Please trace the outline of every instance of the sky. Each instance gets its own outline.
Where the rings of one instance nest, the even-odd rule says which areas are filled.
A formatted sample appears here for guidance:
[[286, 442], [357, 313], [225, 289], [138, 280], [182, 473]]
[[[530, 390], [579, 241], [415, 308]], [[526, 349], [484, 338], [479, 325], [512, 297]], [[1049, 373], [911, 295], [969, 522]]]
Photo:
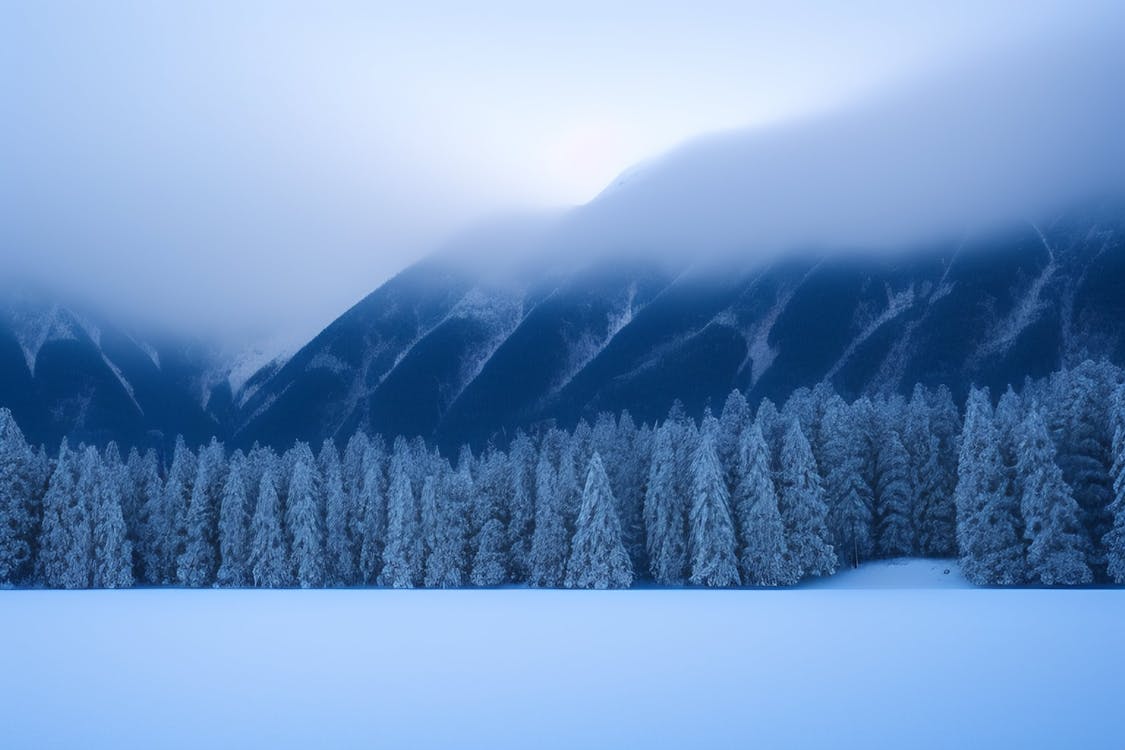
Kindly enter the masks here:
[[841, 108], [1000, 49], [1025, 45], [1068, 29], [1121, 21], [1112, 2], [859, 2], [525, 3], [68, 2], [11, 0], [0, 8], [0, 273], [41, 280], [147, 321], [211, 335], [308, 338], [367, 292], [462, 229], [493, 216], [584, 204], [626, 169], [702, 134], [736, 128], [777, 128]]

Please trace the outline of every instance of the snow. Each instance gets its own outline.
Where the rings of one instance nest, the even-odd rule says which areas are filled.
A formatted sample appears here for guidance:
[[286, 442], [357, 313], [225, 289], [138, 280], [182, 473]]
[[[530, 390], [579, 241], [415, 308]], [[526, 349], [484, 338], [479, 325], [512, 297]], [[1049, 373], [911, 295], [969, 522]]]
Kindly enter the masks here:
[[6, 645], [0, 707], [5, 746], [81, 748], [315, 747], [666, 748], [911, 747], [1111, 748], [1125, 735], [1125, 715], [1118, 708], [1125, 644], [1119, 636], [1125, 616], [1125, 592], [1113, 589], [972, 589], [947, 562], [897, 561], [872, 565], [792, 590], [641, 590], [609, 592], [521, 590], [437, 591], [233, 591], [129, 590], [114, 592], [0, 591], [0, 632]]

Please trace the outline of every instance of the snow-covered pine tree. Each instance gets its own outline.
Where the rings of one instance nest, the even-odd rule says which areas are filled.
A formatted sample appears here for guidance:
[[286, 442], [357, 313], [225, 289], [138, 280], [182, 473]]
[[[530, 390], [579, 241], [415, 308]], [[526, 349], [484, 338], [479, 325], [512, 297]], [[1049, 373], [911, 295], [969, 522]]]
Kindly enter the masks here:
[[479, 480], [473, 490], [473, 511], [475, 536], [473, 540], [474, 553], [470, 578], [472, 585], [480, 587], [499, 586], [508, 580], [506, 538], [506, 510], [509, 504], [512, 484], [510, 468], [505, 453], [491, 450], [482, 460]]
[[385, 471], [386, 453], [382, 440], [377, 438], [368, 445], [364, 461], [364, 478], [359, 489], [360, 504], [357, 513], [361, 519], [358, 529], [359, 563], [359, 577], [364, 584], [375, 584], [382, 569], [387, 529], [387, 487]]
[[627, 588], [632, 584], [633, 573], [629, 557], [622, 542], [615, 501], [600, 455], [596, 451], [591, 458], [576, 524], [576, 528], [565, 577], [565, 586], [569, 588]]
[[780, 455], [785, 429], [785, 425], [775, 404], [769, 398], [763, 398], [757, 410], [755, 420], [764, 438], [770, 459], [770, 468], [772, 473], [777, 474], [780, 466]]
[[[911, 502], [912, 497], [909, 476], [909, 458], [897, 429], [887, 424], [882, 434], [877, 453], [878, 471], [878, 484], [876, 488], [877, 543], [876, 548], [878, 555], [885, 558], [910, 555], [914, 548], [914, 536], [912, 524], [913, 512]], [[893, 423], [902, 412], [896, 410], [889, 415], [887, 421]]]
[[646, 570], [643, 511], [645, 488], [648, 472], [648, 447], [642, 434], [638, 429], [628, 412], [623, 411], [610, 444], [598, 447], [616, 500], [623, 544], [630, 556], [634, 571]]
[[92, 587], [97, 588], [125, 588], [133, 585], [132, 562], [132, 546], [128, 539], [121, 503], [121, 493], [125, 468], [119, 458], [104, 464], [98, 463], [96, 467], [96, 489], [90, 501], [92, 521]]
[[225, 477], [226, 463], [224, 447], [216, 439], [200, 452], [186, 519], [186, 539], [184, 549], [177, 560], [177, 579], [183, 586], [194, 587], [208, 586], [213, 582], [217, 570], [218, 510]]
[[319, 458], [320, 469], [323, 477], [323, 493], [325, 506], [325, 527], [326, 579], [331, 586], [350, 586], [357, 582], [357, 569], [349, 519], [348, 499], [344, 487], [342, 466], [334, 444], [331, 440], [325, 440]]
[[739, 561], [742, 582], [747, 585], [764, 586], [789, 585], [796, 582], [798, 576], [787, 550], [784, 525], [780, 514], [777, 495], [769, 464], [768, 449], [757, 423], [752, 423], [742, 434], [740, 450], [740, 480], [734, 500], [741, 542]]
[[674, 421], [670, 419], [658, 429], [654, 443], [644, 510], [646, 533], [646, 548], [653, 580], [662, 585], [681, 586], [685, 579], [687, 558], [686, 517], [684, 496], [680, 491], [676, 441], [684, 437], [683, 431], [677, 429]]
[[0, 407], [0, 586], [6, 587], [22, 581], [30, 575], [35, 527], [33, 516], [33, 455], [10, 412]]
[[342, 479], [348, 518], [349, 537], [352, 547], [352, 566], [355, 572], [354, 577], [355, 584], [364, 582], [359, 563], [363, 538], [364, 508], [363, 488], [366, 475], [366, 459], [370, 450], [371, 442], [362, 430], [357, 430], [349, 439], [342, 457]]
[[423, 507], [431, 517], [429, 525], [431, 539], [425, 565], [424, 585], [428, 588], [458, 588], [467, 583], [468, 513], [473, 491], [473, 481], [468, 466], [459, 466], [457, 471], [443, 471], [444, 482], [432, 475], [424, 481], [422, 496]]
[[836, 398], [828, 404], [821, 430], [824, 442], [823, 451], [825, 463], [823, 469], [825, 474], [824, 489], [828, 509], [827, 523], [834, 550], [842, 561], [854, 568], [872, 556], [874, 551], [874, 528], [871, 491], [863, 476], [863, 452], [866, 442], [860, 434], [850, 408], [842, 399]]
[[1076, 368], [1058, 373], [1051, 377], [1049, 426], [1057, 449], [1057, 462], [1081, 509], [1080, 517], [1086, 539], [1087, 562], [1099, 579], [1105, 571], [1107, 562], [1104, 549], [1100, 542], [1111, 529], [1113, 520], [1109, 506], [1113, 499], [1111, 472], [1112, 466], [1112, 437], [1107, 404], [1111, 402], [1113, 373], [1090, 361], [1085, 361]]
[[792, 419], [785, 432], [782, 444], [779, 480], [781, 513], [786, 532], [788, 551], [800, 577], [829, 575], [835, 572], [837, 561], [832, 545], [828, 541], [828, 533], [826, 523], [827, 510], [816, 465], [808, 443], [796, 419]]
[[248, 560], [253, 583], [256, 587], [277, 588], [290, 585], [290, 567], [282, 528], [280, 504], [272, 465], [267, 464], [264, 468], [260, 482], [255, 509], [251, 524], [249, 556]]
[[159, 562], [156, 543], [159, 533], [158, 522], [161, 504], [162, 488], [155, 451], [149, 450], [142, 454], [131, 452], [128, 464], [128, 483], [132, 489], [135, 512], [134, 526], [130, 528], [130, 539], [133, 546], [133, 563], [134, 580], [144, 583], [158, 584], [160, 579], [149, 576], [158, 576]]
[[529, 576], [529, 565], [535, 517], [534, 498], [535, 466], [536, 460], [535, 447], [529, 437], [521, 431], [517, 435], [510, 448], [509, 455], [511, 466], [510, 479], [512, 484], [508, 512], [507, 543], [510, 553], [510, 562], [513, 580], [526, 581]]
[[970, 582], [981, 585], [997, 584], [1006, 585], [1021, 583], [1023, 579], [1023, 545], [1017, 533], [1018, 509], [1007, 492], [1003, 466], [999, 448], [999, 436], [987, 390], [971, 389], [967, 403], [959, 466], [959, 479], [955, 495], [957, 511], [957, 535], [962, 571]]
[[1026, 580], [1047, 585], [1071, 585], [1087, 583], [1093, 581], [1092, 572], [1086, 563], [1085, 542], [1078, 516], [1079, 509], [1055, 461], [1055, 450], [1042, 415], [1034, 409], [1023, 420], [1018, 431], [1017, 460], [1018, 485], [1021, 489], [1020, 508], [1024, 524], [1024, 538], [1026, 542]]
[[182, 436], [177, 436], [172, 462], [165, 479], [161, 502], [158, 534], [156, 546], [160, 559], [160, 583], [170, 584], [176, 581], [178, 559], [186, 548], [189, 502], [192, 495], [195, 478], [197, 458], [184, 442]]
[[89, 556], [86, 548], [89, 544], [89, 520], [84, 503], [78, 493], [77, 481], [78, 469], [75, 462], [85, 458], [85, 451], [80, 458], [70, 451], [65, 438], [61, 445], [48, 490], [44, 498], [37, 566], [40, 583], [51, 588], [84, 588], [89, 586]]
[[1112, 527], [1103, 538], [1103, 545], [1106, 551], [1108, 577], [1116, 583], [1125, 583], [1125, 384], [1121, 384], [1115, 390], [1113, 399], [1110, 406], [1113, 437], [1112, 449], [1114, 458], [1112, 468], [1114, 499], [1110, 506], [1113, 519]]
[[302, 588], [316, 588], [325, 586], [324, 526], [320, 512], [319, 493], [320, 481], [314, 457], [307, 444], [298, 443], [295, 449], [293, 469], [289, 484], [288, 503], [285, 516], [286, 526], [291, 543], [290, 559], [296, 583]]
[[715, 445], [715, 438], [710, 431], [704, 429], [692, 466], [693, 482], [692, 503], [689, 515], [690, 534], [689, 539], [691, 583], [711, 587], [737, 586], [740, 582], [736, 552], [736, 538], [730, 511], [730, 502], [723, 469], [720, 465]]
[[940, 440], [932, 428], [931, 411], [922, 386], [916, 386], [907, 408], [903, 440], [910, 458], [910, 479], [914, 500], [914, 526], [916, 531], [918, 552], [925, 556], [945, 557], [955, 554], [954, 541], [955, 524], [952, 491], [947, 491], [940, 453]]
[[563, 582], [570, 544], [563, 507], [563, 498], [558, 489], [558, 474], [554, 464], [562, 435], [553, 429], [546, 436], [539, 454], [536, 473], [535, 522], [529, 563], [530, 575], [529, 584], [538, 587], [559, 587]]
[[246, 586], [250, 583], [249, 556], [249, 532], [250, 512], [244, 476], [246, 459], [237, 451], [231, 458], [223, 489], [219, 515], [219, 553], [220, 563], [216, 578], [216, 584], [221, 587], [237, 588]]
[[379, 580], [380, 585], [398, 588], [411, 588], [422, 583], [424, 563], [418, 501], [411, 484], [411, 452], [405, 441], [400, 438], [395, 443], [392, 464], [387, 519], [387, 540], [383, 556], [383, 566]]
[[720, 415], [718, 434], [715, 446], [723, 472], [729, 495], [733, 496], [740, 481], [740, 450], [742, 434], [753, 420], [748, 402], [741, 391], [736, 388], [728, 395]]

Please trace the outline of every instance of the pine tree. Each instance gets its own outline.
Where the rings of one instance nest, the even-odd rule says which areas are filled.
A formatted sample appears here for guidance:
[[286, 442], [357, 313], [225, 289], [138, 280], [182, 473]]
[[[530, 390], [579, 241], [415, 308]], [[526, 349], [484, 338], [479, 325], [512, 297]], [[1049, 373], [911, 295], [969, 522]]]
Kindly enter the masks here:
[[170, 584], [176, 581], [178, 560], [185, 550], [188, 536], [188, 515], [189, 501], [193, 493], [197, 459], [181, 438], [177, 437], [172, 463], [165, 479], [161, 502], [158, 533], [155, 545], [160, 561], [160, 583]]
[[1103, 544], [1106, 550], [1109, 577], [1116, 583], [1125, 583], [1125, 383], [1116, 387], [1111, 406], [1111, 426], [1113, 433], [1112, 449], [1114, 458], [1112, 468], [1114, 499], [1110, 507], [1113, 519], [1111, 530], [1103, 537]]
[[740, 584], [734, 527], [730, 513], [730, 502], [723, 470], [720, 464], [712, 435], [704, 432], [693, 463], [693, 483], [692, 504], [689, 516], [690, 530], [690, 546], [691, 584], [715, 587], [736, 586]]
[[780, 477], [780, 509], [786, 533], [789, 554], [800, 577], [829, 575], [835, 572], [837, 560], [832, 545], [827, 541], [828, 533], [826, 525], [827, 507], [824, 501], [820, 480], [811, 450], [797, 420], [792, 419], [786, 431], [782, 443]]
[[1021, 489], [1020, 508], [1024, 522], [1024, 538], [1026, 542], [1026, 574], [1028, 580], [1048, 585], [1072, 585], [1092, 582], [1093, 576], [1087, 564], [1078, 506], [1055, 461], [1055, 451], [1042, 416], [1033, 410], [1022, 422], [1019, 433], [1017, 473]]
[[7, 409], [0, 408], [0, 586], [7, 587], [19, 582], [29, 575], [31, 566], [34, 528], [33, 513], [33, 456], [11, 414]]
[[600, 455], [595, 452], [591, 458], [566, 573], [565, 586], [569, 588], [627, 588], [632, 584], [633, 573], [629, 557], [622, 542], [615, 501]]
[[1051, 380], [1051, 412], [1049, 425], [1057, 448], [1057, 461], [1079, 505], [1088, 564], [1099, 579], [1106, 568], [1107, 561], [1104, 548], [1099, 543], [1112, 527], [1112, 514], [1109, 507], [1113, 500], [1112, 477], [1112, 434], [1107, 406], [1112, 398], [1112, 375], [1108, 375], [1095, 363], [1087, 361], [1072, 370], [1056, 373]]
[[411, 484], [408, 448], [403, 440], [396, 442], [391, 472], [391, 481], [387, 519], [387, 541], [383, 557], [383, 569], [379, 578], [380, 585], [398, 588], [410, 588], [421, 583], [424, 563], [418, 502]]
[[290, 585], [289, 562], [281, 522], [281, 509], [272, 467], [267, 465], [264, 470], [260, 482], [255, 509], [251, 524], [249, 566], [254, 585], [259, 587], [276, 588]]
[[538, 587], [557, 587], [563, 583], [570, 542], [563, 509], [563, 498], [558, 489], [558, 476], [552, 461], [554, 434], [544, 440], [544, 448], [540, 451], [536, 475], [536, 517], [530, 557], [530, 585]]
[[[87, 588], [90, 583], [90, 554], [91, 532], [87, 506], [79, 491], [78, 476], [84, 471], [88, 477], [97, 461], [96, 451], [90, 456], [92, 449], [83, 452], [80, 458], [71, 453], [64, 438], [44, 500], [38, 561], [39, 579], [45, 586], [53, 588]], [[93, 486], [89, 478], [83, 485]], [[81, 467], [74, 465], [80, 459]]]
[[680, 468], [676, 456], [676, 439], [683, 436], [672, 421], [664, 423], [656, 433], [644, 510], [647, 539], [646, 547], [653, 580], [662, 585], [678, 586], [684, 583], [687, 560], [686, 517], [683, 499], [685, 495], [681, 494], [677, 474]]
[[249, 550], [248, 531], [250, 516], [244, 474], [244, 458], [237, 452], [232, 458], [223, 489], [219, 515], [219, 542], [220, 564], [216, 579], [217, 586], [234, 588], [247, 586], [251, 580], [248, 565]]
[[749, 404], [740, 390], [734, 388], [728, 396], [724, 404], [719, 420], [719, 427], [715, 445], [720, 464], [722, 468], [729, 496], [735, 492], [740, 480], [740, 450], [742, 435], [752, 421]]
[[360, 504], [357, 515], [362, 519], [358, 527], [359, 543], [359, 577], [364, 584], [375, 584], [382, 570], [384, 552], [386, 540], [387, 504], [386, 483], [384, 471], [385, 453], [382, 443], [377, 440], [369, 445], [364, 462], [364, 479], [359, 489]]
[[969, 396], [961, 446], [958, 483], [956, 492], [958, 545], [963, 573], [970, 582], [977, 584], [1015, 584], [1023, 582], [1023, 550], [1017, 531], [1018, 510], [1007, 491], [997, 432], [987, 391], [973, 389]]
[[217, 569], [218, 507], [224, 482], [225, 454], [222, 444], [212, 441], [200, 454], [186, 518], [186, 539], [184, 549], [177, 559], [177, 579], [183, 585], [190, 587], [203, 587], [213, 583]]
[[160, 574], [159, 540], [162, 514], [162, 498], [163, 486], [160, 478], [155, 452], [150, 450], [129, 463], [129, 482], [133, 486], [135, 497], [134, 502], [137, 509], [136, 526], [133, 537], [134, 577], [141, 582], [155, 585], [161, 583]]
[[484, 587], [502, 585], [507, 579], [506, 521], [504, 513], [510, 501], [511, 479], [506, 457], [503, 453], [491, 452], [482, 462], [480, 479], [473, 495], [473, 508], [475, 536], [473, 543], [475, 552], [472, 566], [471, 581], [474, 586]]
[[95, 473], [96, 490], [92, 498], [92, 584], [94, 588], [125, 588], [133, 585], [132, 562], [132, 546], [128, 539], [121, 503], [121, 489], [123, 482], [124, 466], [119, 459], [104, 465], [98, 464]]
[[940, 441], [932, 426], [931, 412], [923, 389], [919, 386], [915, 390], [907, 409], [903, 440], [910, 459], [910, 481], [914, 499], [914, 526], [916, 531], [918, 552], [923, 555], [940, 557], [953, 555], [955, 550], [950, 544], [954, 538], [955, 522], [951, 490], [947, 493], [940, 452]]
[[911, 555], [914, 547], [912, 520], [911, 491], [909, 476], [909, 457], [896, 429], [888, 428], [883, 431], [878, 452], [878, 484], [876, 488], [877, 552], [882, 557], [895, 557]]
[[740, 449], [740, 482], [734, 500], [741, 541], [739, 560], [742, 582], [748, 585], [763, 586], [789, 585], [796, 582], [798, 576], [792, 565], [785, 540], [785, 533], [771, 470], [767, 446], [757, 423], [753, 423], [743, 432]]
[[320, 469], [323, 477], [322, 491], [325, 507], [325, 527], [326, 579], [329, 584], [337, 586], [349, 586], [356, 582], [357, 572], [354, 549], [349, 521], [348, 502], [344, 488], [342, 466], [334, 445], [330, 440], [325, 440], [319, 458]]
[[431, 540], [425, 566], [424, 585], [428, 588], [456, 588], [465, 585], [467, 578], [467, 516], [472, 494], [472, 478], [467, 466], [460, 466], [456, 472], [450, 472], [440, 488], [437, 479], [432, 475], [425, 480], [422, 493], [422, 505], [431, 519]]
[[321, 515], [318, 489], [320, 483], [312, 453], [306, 444], [299, 443], [295, 451], [295, 460], [289, 485], [288, 502], [286, 510], [286, 526], [291, 543], [291, 563], [297, 584], [302, 588], [316, 588], [325, 586], [324, 528]]
[[510, 500], [508, 511], [507, 546], [510, 552], [510, 560], [513, 581], [525, 581], [529, 578], [530, 557], [535, 518], [534, 497], [535, 467], [535, 449], [533, 443], [524, 433], [520, 432], [512, 443], [509, 454], [511, 465], [510, 479], [511, 483]]
[[834, 549], [841, 558], [854, 568], [871, 557], [874, 551], [873, 517], [872, 510], [873, 501], [870, 488], [863, 478], [863, 451], [865, 443], [860, 434], [849, 407], [841, 399], [836, 399], [828, 405], [821, 432], [824, 437], [825, 480], [824, 484], [826, 501], [829, 508], [827, 523]]

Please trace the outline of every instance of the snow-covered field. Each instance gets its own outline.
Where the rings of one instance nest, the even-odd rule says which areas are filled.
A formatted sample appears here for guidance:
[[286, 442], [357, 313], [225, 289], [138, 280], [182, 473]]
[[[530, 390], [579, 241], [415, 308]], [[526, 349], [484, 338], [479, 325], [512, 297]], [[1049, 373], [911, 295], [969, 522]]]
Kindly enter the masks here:
[[696, 748], [873, 747], [1120, 748], [1125, 740], [1125, 590], [987, 590], [966, 588], [952, 564], [914, 561], [873, 565], [795, 590], [765, 591], [250, 591], [131, 590], [116, 592], [0, 591], [0, 747], [147, 748], [255, 747], [344, 748]]

